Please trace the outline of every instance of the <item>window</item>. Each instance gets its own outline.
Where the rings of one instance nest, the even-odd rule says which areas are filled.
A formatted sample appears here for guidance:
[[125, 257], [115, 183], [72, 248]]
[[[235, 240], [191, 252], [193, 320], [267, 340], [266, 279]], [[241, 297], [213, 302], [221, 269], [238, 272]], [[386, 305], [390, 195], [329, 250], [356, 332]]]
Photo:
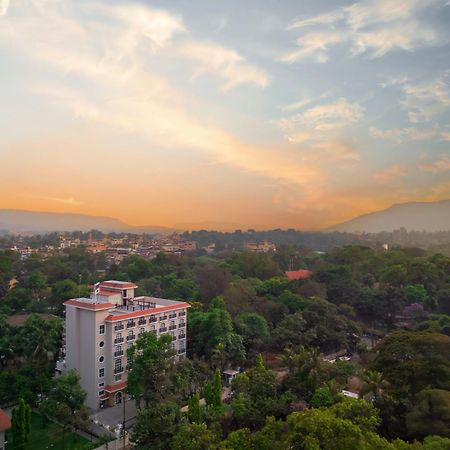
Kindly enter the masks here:
[[98, 393], [99, 397], [100, 396], [104, 395], [105, 391], [103, 390], [99, 390]]
[[99, 371], [99, 378], [103, 378], [105, 374], [105, 370], [104, 368], [100, 368]]
[[101, 335], [105, 334], [105, 325], [103, 324], [99, 326], [99, 334]]
[[100, 382], [98, 385], [99, 388], [101, 388], [105, 386], [105, 383], [104, 382]]
[[104, 347], [104, 341], [100, 341], [99, 343], [99, 347], [101, 348]]
[[114, 381], [120, 381], [122, 379], [122, 375], [120, 374], [116, 375], [115, 375], [114, 379], [116, 380]]
[[99, 358], [99, 362], [102, 363], [104, 362], [104, 356], [100, 356]]

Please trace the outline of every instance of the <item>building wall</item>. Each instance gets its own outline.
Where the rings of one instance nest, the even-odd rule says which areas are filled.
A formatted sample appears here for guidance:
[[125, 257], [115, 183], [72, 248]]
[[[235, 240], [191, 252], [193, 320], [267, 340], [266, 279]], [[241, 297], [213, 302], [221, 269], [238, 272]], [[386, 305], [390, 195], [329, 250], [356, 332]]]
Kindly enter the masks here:
[[3, 450], [5, 446], [4, 443], [5, 445], [5, 433], [4, 431], [0, 431], [0, 450]]
[[[106, 382], [106, 372], [107, 362], [109, 358], [107, 343], [107, 334], [99, 335], [99, 326], [104, 320], [108, 314], [108, 311], [96, 311], [67, 306], [66, 311], [66, 366], [68, 370], [72, 369], [76, 369], [81, 376], [80, 385], [86, 390], [87, 394], [85, 405], [93, 409], [98, 409], [99, 405], [98, 386], [99, 382]], [[99, 368], [105, 367], [105, 377], [99, 378]], [[100, 364], [99, 357], [104, 356], [104, 362]], [[103, 347], [99, 347], [102, 340], [104, 344]]]

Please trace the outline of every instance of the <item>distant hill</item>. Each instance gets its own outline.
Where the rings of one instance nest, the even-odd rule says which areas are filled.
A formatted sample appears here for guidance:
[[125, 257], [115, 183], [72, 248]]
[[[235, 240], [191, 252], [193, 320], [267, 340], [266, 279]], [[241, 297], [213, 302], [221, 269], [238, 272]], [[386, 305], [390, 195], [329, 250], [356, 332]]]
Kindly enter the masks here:
[[408, 230], [435, 232], [436, 231], [445, 231], [450, 230], [450, 199], [436, 202], [412, 202], [400, 204], [396, 204], [384, 210], [362, 215], [350, 220], [334, 226], [329, 229], [329, 231], [376, 233], [385, 231], [389, 232], [403, 227]]
[[55, 231], [88, 231], [94, 229], [105, 232], [133, 232], [137, 233], [150, 232], [170, 232], [170, 228], [155, 226], [146, 226], [134, 227], [118, 219], [105, 216], [93, 216], [81, 214], [77, 214], [46, 212], [40, 212], [9, 209], [0, 209], [0, 230], [12, 233], [43, 233]]

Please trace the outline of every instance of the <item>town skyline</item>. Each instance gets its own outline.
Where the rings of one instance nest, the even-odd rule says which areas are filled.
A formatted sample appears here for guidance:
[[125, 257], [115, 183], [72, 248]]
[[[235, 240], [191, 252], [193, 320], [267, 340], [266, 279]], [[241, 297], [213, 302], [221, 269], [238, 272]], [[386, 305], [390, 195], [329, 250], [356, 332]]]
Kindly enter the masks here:
[[450, 199], [449, 158], [450, 127], [449, 2], [444, 0], [415, 0], [343, 2], [249, 2], [244, 11], [238, 2], [196, 2], [194, 6], [181, 1], [92, 2], [0, 0], [0, 56], [5, 63], [0, 70], [1, 156], [4, 170], [0, 195], [0, 208], [71, 213], [115, 217], [134, 226], [213, 222], [271, 228], [323, 229], [356, 216], [405, 202]]

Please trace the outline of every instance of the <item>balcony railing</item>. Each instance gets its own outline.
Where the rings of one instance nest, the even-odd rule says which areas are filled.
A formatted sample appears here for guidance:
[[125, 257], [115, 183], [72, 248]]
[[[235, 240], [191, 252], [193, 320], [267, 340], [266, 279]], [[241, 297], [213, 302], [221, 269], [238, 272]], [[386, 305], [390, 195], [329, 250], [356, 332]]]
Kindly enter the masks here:
[[115, 325], [114, 329], [115, 331], [119, 331], [124, 329], [124, 325], [122, 324], [118, 325]]
[[114, 374], [118, 374], [123, 372], [124, 370], [124, 368], [123, 367], [119, 367], [114, 369]]
[[177, 317], [177, 314], [175, 313], [169, 314], [169, 319], [172, 319]]
[[155, 329], [156, 330], [151, 330], [151, 333], [157, 334], [157, 330]]
[[124, 342], [124, 338], [122, 337], [120, 338], [116, 338], [114, 341], [115, 344], [123, 343]]
[[153, 316], [152, 315], [149, 319], [149, 323], [152, 323], [157, 322], [157, 318]]
[[163, 316], [161, 316], [159, 320], [162, 321], [167, 320], [167, 315]]
[[175, 335], [173, 335], [172, 338], [173, 341], [177, 340], [177, 336]]
[[167, 328], [160, 328], [159, 331], [160, 333], [167, 332]]
[[138, 338], [139, 338], [145, 334], [145, 331], [140, 332], [138, 334]]
[[128, 336], [127, 337], [127, 341], [131, 341], [136, 339], [136, 336], [134, 335], [130, 335]]
[[169, 328], [169, 330], [175, 330], [177, 328], [176, 325], [170, 325]]
[[138, 325], [145, 325], [147, 323], [146, 319], [139, 319], [138, 321]]
[[179, 334], [179, 339], [183, 339], [187, 336], [185, 334], [181, 334], [180, 336]]
[[178, 316], [181, 317], [186, 315], [186, 313], [187, 312], [183, 311], [179, 313]]
[[124, 353], [124, 351], [122, 350], [120, 351], [118, 351], [114, 352], [114, 357], [119, 357], [123, 355]]
[[134, 321], [132, 322], [128, 322], [127, 324], [127, 328], [135, 327], [136, 326], [136, 322]]
[[182, 328], [185, 327], [186, 324], [184, 323], [180, 323], [178, 326], [178, 328]]
[[186, 349], [179, 349], [178, 352], [178, 354], [182, 354], [186, 353]]

